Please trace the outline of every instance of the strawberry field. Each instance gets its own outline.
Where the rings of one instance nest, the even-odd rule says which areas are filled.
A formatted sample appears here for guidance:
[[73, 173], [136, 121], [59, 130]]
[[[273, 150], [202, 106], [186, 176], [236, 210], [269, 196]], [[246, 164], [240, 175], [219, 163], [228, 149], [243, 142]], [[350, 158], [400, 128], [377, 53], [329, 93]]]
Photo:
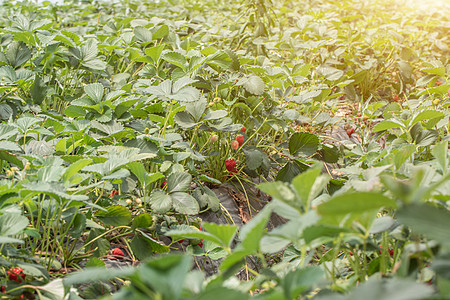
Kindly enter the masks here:
[[66, 0], [57, 2], [3, 1], [0, 5], [0, 299], [126, 299], [271, 300], [312, 299], [316, 300], [353, 299], [377, 300], [450, 299], [450, 34], [450, 4], [444, 1], [332, 0], [214, 0], [106, 1]]

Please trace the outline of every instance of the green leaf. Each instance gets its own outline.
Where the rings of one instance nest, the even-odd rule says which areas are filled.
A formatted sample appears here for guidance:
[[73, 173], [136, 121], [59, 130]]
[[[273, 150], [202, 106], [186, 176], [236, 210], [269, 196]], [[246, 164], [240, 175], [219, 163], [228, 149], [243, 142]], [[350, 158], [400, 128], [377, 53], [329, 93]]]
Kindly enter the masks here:
[[139, 231], [132, 240], [130, 245], [133, 252], [140, 260], [144, 260], [155, 255], [152, 253], [160, 253], [160, 254], [169, 252], [170, 248], [167, 246], [157, 241], [151, 237], [144, 233]]
[[96, 217], [106, 225], [116, 226], [120, 226], [127, 225], [130, 223], [131, 219], [131, 213], [129, 209], [120, 205], [116, 205], [108, 208], [107, 207], [107, 211], [98, 211], [95, 215]]
[[87, 166], [93, 163], [91, 159], [81, 159], [73, 163], [67, 168], [66, 169], [62, 177], [62, 178], [64, 181], [68, 181], [76, 174], [82, 169]]
[[179, 67], [184, 71], [186, 71], [187, 61], [186, 63], [186, 58], [181, 54], [177, 52], [169, 51], [170, 52], [166, 52], [162, 55], [162, 59], [174, 65]]
[[136, 38], [140, 41], [146, 43], [148, 43], [152, 41], [152, 34], [149, 29], [146, 28], [141, 26], [138, 26], [134, 28], [134, 33]]
[[84, 88], [85, 92], [91, 99], [97, 103], [100, 103], [102, 100], [104, 93], [104, 88], [102, 84], [98, 83], [91, 83], [93, 84], [86, 85]]
[[3, 236], [14, 235], [19, 233], [25, 229], [28, 226], [29, 222], [28, 218], [19, 214], [5, 213], [2, 215], [0, 215], [0, 235]]
[[263, 80], [258, 76], [252, 75], [254, 76], [245, 77], [241, 78], [236, 85], [240, 86], [242, 85], [245, 89], [248, 92], [254, 95], [258, 96], [263, 94], [265, 89], [265, 84]]
[[197, 201], [190, 195], [184, 192], [175, 192], [170, 194], [171, 200], [172, 200], [172, 204], [175, 210], [180, 213], [185, 214], [191, 215], [196, 214], [199, 212], [199, 206]]
[[322, 269], [318, 266], [309, 266], [304, 268], [300, 268], [290, 272], [286, 275], [282, 281], [282, 285], [284, 293], [286, 299], [296, 299], [304, 292], [309, 290], [323, 279], [325, 274]]
[[45, 84], [41, 77], [37, 75], [35, 75], [35, 79], [32, 87], [30, 91], [33, 101], [34, 104], [40, 105], [45, 98], [47, 93], [48, 88]]
[[177, 173], [173, 173], [168, 177], [167, 182], [167, 190], [169, 193], [176, 192], [183, 192], [188, 190], [190, 186], [192, 180], [192, 176], [188, 173], [182, 172], [175, 172]]
[[417, 123], [424, 120], [433, 119], [438, 118], [436, 119], [441, 119], [444, 117], [444, 113], [436, 110], [425, 110], [415, 115], [412, 119], [409, 126], [411, 127]]
[[389, 198], [378, 193], [372, 193], [366, 192], [356, 193], [352, 192], [337, 196], [332, 198], [328, 201], [319, 205], [317, 208], [318, 213], [323, 216], [329, 216], [344, 215], [350, 213], [362, 213], [367, 211], [376, 210], [385, 207], [396, 208], [396, 202]]
[[372, 130], [373, 132], [377, 132], [386, 130], [394, 128], [405, 128], [404, 124], [399, 121], [394, 119], [389, 119], [391, 120], [384, 120], [378, 123], [374, 126]]
[[132, 222], [132, 229], [143, 228], [147, 228], [152, 226], [153, 222], [153, 220], [150, 214], [146, 213], [142, 213], [135, 217]]
[[193, 239], [203, 239], [224, 247], [229, 247], [223, 241], [220, 237], [215, 236], [214, 234], [196, 229], [186, 225], [180, 225], [175, 229], [169, 230], [166, 234], [174, 239], [180, 239], [184, 238]]
[[389, 229], [395, 224], [395, 220], [392, 217], [388, 216], [382, 216], [384, 217], [377, 218], [373, 223], [370, 229], [370, 233], [373, 234], [377, 234], [385, 231]]
[[263, 161], [263, 155], [261, 151], [257, 149], [244, 149], [245, 157], [245, 162], [247, 166], [250, 170], [255, 170], [260, 167]]
[[205, 222], [201, 224], [205, 230], [214, 236], [219, 240], [221, 241], [220, 246], [221, 244], [224, 248], [228, 248], [231, 247], [231, 244], [236, 234], [237, 228], [235, 225], [222, 224], [218, 224]]
[[445, 65], [444, 67], [441, 61], [435, 60], [436, 61], [428, 62], [426, 63], [427, 67], [427, 68], [422, 69], [422, 71], [427, 73], [437, 75], [441, 77], [445, 77], [445, 71], [446, 73]]
[[160, 256], [141, 265], [138, 271], [139, 278], [147, 285], [151, 287], [155, 292], [162, 295], [162, 299], [179, 299], [184, 285], [184, 282], [189, 271], [192, 267], [192, 258], [188, 256], [174, 255], [168, 255], [164, 256]]
[[268, 183], [263, 183], [258, 185], [257, 187], [263, 192], [268, 194], [274, 198], [289, 204], [291, 205], [295, 202], [296, 196], [294, 192], [290, 189], [289, 185], [283, 182], [266, 182]]
[[172, 207], [172, 198], [165, 192], [160, 190], [156, 190], [151, 193], [150, 198], [150, 203], [151, 207], [155, 212], [163, 214], [170, 210]]
[[310, 243], [316, 239], [324, 237], [336, 237], [340, 235], [340, 234], [344, 232], [348, 232], [348, 229], [340, 227], [327, 225], [314, 225], [306, 227], [303, 231], [302, 236], [305, 240], [306, 243]]
[[427, 236], [428, 238], [436, 240], [445, 245], [450, 245], [450, 238], [448, 230], [450, 223], [450, 214], [447, 210], [431, 206], [427, 204], [413, 204], [402, 207], [395, 213], [399, 221], [411, 228], [413, 232]]
[[76, 284], [86, 283], [91, 282], [100, 281], [104, 281], [118, 277], [125, 277], [130, 275], [135, 272], [135, 268], [130, 266], [131, 267], [111, 268], [107, 269], [103, 267], [95, 268], [89, 268], [82, 271], [72, 273], [67, 276], [63, 279], [64, 284], [66, 287], [70, 287]]
[[0, 244], [4, 244], [15, 243], [24, 244], [24, 242], [22, 240], [9, 237], [4, 236], [0, 236]]
[[293, 160], [295, 161], [288, 162], [284, 165], [282, 169], [279, 170], [277, 175], [276, 178], [277, 181], [281, 181], [290, 183], [293, 179], [296, 176], [303, 172], [309, 168], [309, 166], [297, 160]]
[[153, 34], [153, 38], [154, 40], [158, 40], [163, 38], [169, 34], [169, 29], [168, 25], [164, 24], [163, 23]]
[[289, 140], [289, 150], [291, 155], [297, 155], [301, 154], [306, 156], [310, 156], [314, 154], [317, 150], [319, 145], [319, 139], [316, 135], [302, 132], [303, 133], [294, 133]]
[[[361, 284], [347, 295], [343, 296], [342, 300], [362, 300], [360, 299], [369, 300], [390, 299], [403, 300], [411, 300], [428, 299], [433, 293], [433, 287], [425, 285], [409, 279], [390, 278], [389, 280], [385, 279], [378, 279], [373, 277]], [[331, 299], [341, 299], [336, 297], [335, 297]]]
[[292, 181], [292, 185], [296, 191], [298, 195], [302, 205], [308, 209], [312, 200], [318, 196], [323, 190], [327, 184], [330, 179], [329, 177], [320, 175], [321, 173], [321, 167], [322, 166], [318, 165], [314, 168], [312, 168], [301, 174], [295, 177]]
[[447, 161], [448, 145], [448, 141], [443, 141], [433, 147], [432, 152], [433, 156], [435, 157], [439, 164], [444, 175], [446, 174], [448, 169], [447, 166], [448, 162]]
[[255, 216], [247, 223], [242, 227], [240, 231], [239, 236], [241, 240], [241, 244], [239, 244], [239, 250], [244, 249], [248, 251], [253, 251], [259, 249], [259, 244], [262, 237], [266, 231], [266, 225], [271, 215], [272, 211], [270, 207], [266, 206]]
[[219, 300], [246, 300], [250, 299], [248, 295], [238, 290], [226, 287], [216, 286], [217, 285], [212, 285], [212, 287], [208, 287], [195, 298], [197, 300], [212, 300], [210, 299]]

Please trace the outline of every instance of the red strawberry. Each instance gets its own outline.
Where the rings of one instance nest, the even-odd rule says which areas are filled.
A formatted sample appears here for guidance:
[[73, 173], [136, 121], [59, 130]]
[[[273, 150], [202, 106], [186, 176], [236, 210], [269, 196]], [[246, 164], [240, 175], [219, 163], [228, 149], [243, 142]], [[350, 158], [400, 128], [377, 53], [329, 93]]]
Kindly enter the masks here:
[[235, 140], [238, 141], [239, 145], [239, 146], [243, 146], [242, 145], [244, 141], [244, 137], [241, 135], [239, 135], [235, 137]]
[[233, 172], [234, 169], [235, 171], [236, 161], [233, 159], [227, 159], [225, 162], [226, 169], [231, 172]]
[[203, 247], [203, 243], [201, 242], [200, 241], [197, 245], [201, 247], [202, 249]]
[[1, 286], [1, 293], [6, 293], [6, 287], [5, 286]]
[[361, 117], [361, 113], [359, 113], [358, 112], [357, 117]]
[[239, 130], [243, 133], [247, 132], [246, 131], [246, 127], [243, 127]]
[[114, 248], [112, 251], [112, 255], [120, 256], [124, 256], [124, 254], [122, 250], [118, 248]]
[[231, 169], [233, 170], [228, 170], [232, 173], [238, 173], [238, 170], [235, 168]]
[[167, 184], [167, 180], [164, 180], [161, 185], [161, 188], [164, 188]]
[[399, 96], [398, 95], [394, 95], [393, 98], [393, 100], [397, 102], [398, 100], [399, 102]]
[[237, 150], [239, 147], [239, 142], [235, 140], [231, 142], [231, 147], [233, 150]]
[[346, 130], [346, 131], [349, 137], [353, 134], [355, 130], [354, 129], [353, 127]]
[[[7, 271], [7, 276], [8, 274], [9, 279], [14, 281], [21, 282], [23, 278], [24, 279], [26, 275], [23, 273], [23, 269], [18, 267], [14, 268], [13, 268]], [[18, 277], [20, 276], [21, 278]]]

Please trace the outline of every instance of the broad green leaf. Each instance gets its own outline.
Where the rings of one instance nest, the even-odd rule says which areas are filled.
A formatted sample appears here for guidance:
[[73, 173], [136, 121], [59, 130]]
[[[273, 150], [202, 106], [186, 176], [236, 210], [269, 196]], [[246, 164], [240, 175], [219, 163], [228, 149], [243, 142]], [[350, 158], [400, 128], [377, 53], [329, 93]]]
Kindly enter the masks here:
[[395, 220], [392, 217], [388, 216], [382, 216], [384, 217], [377, 218], [373, 223], [370, 229], [370, 233], [373, 234], [377, 234], [385, 231], [389, 229], [395, 224]]
[[68, 181], [76, 174], [82, 169], [87, 166], [91, 164], [92, 164], [92, 160], [88, 159], [81, 159], [73, 163], [68, 167], [66, 169], [64, 173], [62, 178], [64, 181]]
[[286, 274], [282, 281], [282, 286], [286, 299], [296, 299], [303, 293], [311, 289], [323, 279], [325, 274], [323, 270], [318, 266], [309, 266], [304, 268], [299, 268]]
[[146, 213], [142, 213], [135, 217], [132, 222], [132, 227], [133, 229], [142, 228], [146, 228], [152, 226], [153, 222], [152, 216], [150, 214]]
[[263, 161], [263, 155], [261, 151], [257, 149], [244, 149], [245, 157], [245, 162], [247, 166], [250, 170], [255, 170], [260, 167]]
[[208, 287], [197, 296], [196, 296], [195, 300], [212, 300], [210, 299], [219, 300], [246, 300], [250, 299], [248, 295], [236, 289], [214, 285], [211, 286], [213, 287]]
[[163, 214], [170, 210], [172, 207], [172, 198], [165, 192], [160, 190], [156, 190], [151, 193], [150, 198], [150, 203], [151, 207], [155, 212]]
[[444, 67], [441, 61], [436, 60], [434, 61], [433, 61], [425, 63], [427, 66], [426, 68], [422, 69], [422, 71], [427, 73], [437, 75], [441, 77], [445, 77], [445, 71], [446, 73], [445, 66]]
[[148, 43], [152, 41], [152, 34], [149, 29], [146, 28], [141, 26], [138, 26], [134, 28], [134, 33], [136, 38], [140, 41], [144, 43]]
[[162, 299], [179, 299], [184, 285], [184, 282], [189, 271], [192, 267], [192, 258], [189, 256], [171, 255], [157, 257], [141, 265], [138, 271], [139, 278], [147, 285], [148, 285], [157, 293], [162, 295]]
[[419, 113], [413, 117], [409, 125], [411, 127], [417, 123], [425, 120], [438, 118], [440, 119], [444, 117], [444, 113], [436, 110], [426, 110]]
[[297, 193], [300, 199], [302, 205], [308, 210], [312, 200], [318, 196], [323, 190], [326, 186], [329, 180], [329, 177], [321, 176], [321, 166], [319, 165], [314, 168], [312, 168], [301, 174], [295, 177], [292, 181], [292, 185]]
[[133, 251], [139, 259], [143, 260], [152, 256], [153, 256], [153, 253], [157, 253], [161, 254], [169, 252], [170, 248], [141, 231], [139, 230], [131, 242], [131, 246]]
[[450, 225], [450, 214], [448, 210], [431, 206], [427, 204], [413, 204], [402, 207], [395, 213], [399, 221], [411, 228], [413, 232], [427, 236], [428, 238], [436, 240], [445, 245], [450, 245], [450, 235], [448, 229]]
[[116, 205], [108, 208], [106, 212], [104, 211], [98, 211], [95, 215], [100, 221], [106, 225], [116, 226], [120, 226], [127, 225], [130, 223], [131, 219], [131, 213], [129, 209], [120, 205]]
[[223, 241], [220, 237], [216, 236], [212, 233], [207, 232], [195, 229], [190, 226], [184, 225], [180, 225], [182, 226], [179, 226], [175, 229], [168, 231], [166, 234], [174, 239], [180, 239], [184, 238], [195, 239], [201, 239], [209, 241], [221, 246], [225, 248], [229, 246], [225, 243]]
[[98, 83], [94, 83], [87, 85], [84, 89], [86, 94], [96, 103], [100, 103], [102, 100], [104, 93], [104, 88], [102, 84]]
[[340, 235], [341, 233], [346, 232], [349, 230], [347, 229], [342, 227], [326, 225], [318, 224], [319, 225], [315, 225], [309, 226], [304, 229], [302, 233], [302, 238], [304, 238], [306, 243], [310, 243], [316, 239], [324, 237], [336, 237]]
[[107, 269], [103, 267], [85, 269], [85, 270], [72, 273], [63, 279], [64, 284], [66, 287], [70, 287], [76, 284], [86, 283], [91, 282], [100, 281], [104, 281], [118, 277], [125, 277], [130, 275], [134, 273], [136, 269], [130, 266], [129, 267], [113, 268], [109, 268]]
[[448, 162], [447, 156], [448, 158], [448, 141], [443, 141], [433, 147], [432, 152], [433, 156], [435, 157], [439, 164], [444, 175], [447, 173], [448, 168], [447, 166]]
[[291, 205], [293, 204], [296, 198], [295, 193], [290, 189], [289, 185], [283, 182], [266, 182], [268, 183], [263, 183], [257, 186], [261, 191], [268, 194], [274, 198], [287, 203]]
[[214, 236], [221, 241], [221, 245], [225, 248], [229, 248], [235, 236], [237, 229], [238, 228], [234, 225], [223, 224], [219, 224], [204, 222], [202, 225], [205, 230]]
[[180, 213], [190, 215], [197, 214], [199, 211], [199, 207], [198, 203], [195, 198], [194, 198], [190, 195], [188, 193], [182, 192], [174, 192], [170, 194], [170, 195], [172, 202], [172, 204], [175, 210]]
[[252, 75], [254, 76], [245, 77], [241, 78], [236, 85], [242, 85], [245, 89], [248, 92], [254, 95], [258, 96], [263, 94], [265, 89], [265, 84], [263, 80], [258, 76]]
[[294, 133], [289, 140], [289, 150], [291, 155], [299, 155], [301, 154], [305, 156], [310, 156], [314, 154], [317, 150], [319, 145], [319, 140], [317, 136], [313, 134], [303, 132], [301, 133]]
[[259, 249], [259, 244], [262, 237], [266, 231], [266, 225], [270, 217], [272, 212], [271, 208], [266, 206], [255, 216], [247, 223], [241, 228], [239, 235], [241, 242], [239, 245], [239, 249], [244, 249], [250, 251], [254, 251]]
[[188, 190], [190, 186], [192, 180], [192, 176], [188, 173], [182, 172], [175, 172], [177, 173], [173, 173], [168, 177], [167, 182], [167, 190], [169, 193], [176, 192], [183, 192]]
[[174, 65], [179, 67], [184, 71], [186, 71], [187, 61], [186, 63], [186, 58], [181, 54], [177, 52], [171, 51], [167, 52], [166, 52], [162, 55], [162, 59]]
[[5, 236], [18, 234], [28, 226], [29, 222], [28, 218], [24, 216], [17, 214], [8, 213], [4, 213], [4, 214], [0, 216], [0, 235]]
[[318, 213], [323, 216], [331, 216], [344, 215], [350, 213], [361, 213], [373, 210], [377, 210], [386, 207], [395, 208], [397, 203], [393, 200], [383, 195], [378, 193], [361, 192], [359, 193], [351, 192], [349, 193], [343, 194], [332, 198], [328, 201], [319, 205], [317, 208]]
[[9, 243], [13, 244], [15, 243], [24, 244], [24, 242], [22, 240], [9, 237], [4, 236], [0, 236], [0, 244], [11, 244]]
[[404, 124], [403, 123], [399, 121], [394, 119], [389, 119], [391, 120], [384, 120], [378, 123], [374, 126], [372, 130], [373, 132], [377, 132], [386, 130], [394, 128], [405, 128]]

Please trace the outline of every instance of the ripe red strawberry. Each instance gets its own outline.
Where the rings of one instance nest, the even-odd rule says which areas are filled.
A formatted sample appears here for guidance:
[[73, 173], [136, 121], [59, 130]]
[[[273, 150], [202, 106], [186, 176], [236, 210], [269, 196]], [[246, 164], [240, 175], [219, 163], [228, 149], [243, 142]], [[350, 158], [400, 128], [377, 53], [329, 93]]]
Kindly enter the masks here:
[[6, 287], [5, 286], [1, 286], [1, 293], [6, 293]]
[[393, 100], [397, 102], [398, 100], [399, 102], [399, 96], [398, 95], [394, 95], [393, 98]]
[[164, 180], [161, 185], [161, 188], [164, 188], [167, 184], [167, 180]]
[[14, 281], [21, 282], [23, 278], [24, 280], [26, 275], [23, 273], [23, 269], [18, 267], [14, 268], [13, 268], [7, 271], [7, 276], [8, 274], [9, 279]]
[[244, 141], [244, 137], [241, 135], [239, 135], [235, 137], [235, 140], [238, 141], [239, 145], [239, 146], [243, 146], [242, 145]]
[[201, 242], [200, 241], [197, 245], [201, 247], [202, 249], [203, 247], [203, 243]]
[[246, 131], [246, 127], [243, 127], [239, 130], [243, 133], [247, 132]]
[[226, 169], [231, 172], [235, 169], [236, 163], [237, 162], [233, 159], [227, 159], [225, 162]]
[[239, 142], [235, 140], [231, 142], [231, 147], [233, 150], [237, 150], [239, 147]]
[[354, 133], [355, 129], [352, 127], [346, 130], [346, 131], [349, 137]]
[[114, 248], [112, 251], [112, 255], [120, 256], [124, 256], [124, 254], [122, 250], [118, 248]]

